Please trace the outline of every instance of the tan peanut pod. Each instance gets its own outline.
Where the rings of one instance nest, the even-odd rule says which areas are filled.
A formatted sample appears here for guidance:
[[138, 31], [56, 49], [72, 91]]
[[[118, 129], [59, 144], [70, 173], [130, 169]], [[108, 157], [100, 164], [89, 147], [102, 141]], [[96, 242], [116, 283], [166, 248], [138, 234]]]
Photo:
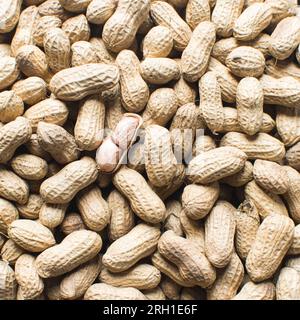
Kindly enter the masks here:
[[16, 299], [17, 289], [17, 283], [15, 277], [14, 270], [10, 267], [8, 263], [0, 260], [0, 280], [1, 284], [0, 291], [0, 299], [3, 300], [14, 300]]
[[244, 8], [247, 8], [255, 3], [261, 3], [265, 1], [266, 0], [245, 0], [244, 4]]
[[38, 219], [40, 210], [43, 204], [43, 201], [39, 194], [30, 194], [28, 200], [26, 204], [21, 204], [23, 205], [18, 204], [16, 205], [21, 217], [28, 219]]
[[291, 268], [285, 267], [280, 270], [279, 276], [276, 283], [276, 299], [279, 300], [300, 300], [300, 273], [295, 270]]
[[253, 135], [260, 131], [262, 125], [263, 113], [263, 104], [264, 98], [263, 91], [262, 87], [257, 79], [252, 77], [247, 77], [241, 80], [237, 88], [237, 94], [236, 98], [237, 104], [237, 108], [238, 122], [243, 132], [249, 135]]
[[272, 25], [277, 24], [283, 19], [287, 17], [295, 15], [297, 9], [296, 6], [296, 1], [292, 0], [264, 0], [267, 4], [271, 5], [273, 12], [273, 14]]
[[257, 159], [273, 161], [279, 161], [283, 159], [285, 155], [285, 149], [283, 143], [277, 139], [270, 135], [266, 133], [259, 133], [253, 137], [250, 137], [245, 134], [236, 132], [229, 132], [222, 138], [220, 146], [224, 147], [229, 146], [238, 148], [242, 151], [245, 152], [249, 159]]
[[165, 206], [161, 199], [153, 192], [142, 175], [135, 171], [126, 167], [122, 167], [113, 177], [113, 182], [115, 186], [120, 192], [124, 194], [129, 201], [132, 209], [140, 218], [147, 222], [152, 223], [157, 223], [163, 220], [165, 213]]
[[177, 161], [173, 153], [172, 148], [171, 138], [170, 134], [168, 130], [160, 126], [156, 125], [151, 125], [146, 128], [145, 140], [144, 144], [145, 152], [145, 165], [148, 177], [152, 185], [159, 187], [166, 186], [170, 184], [176, 173], [177, 168]]
[[0, 67], [1, 71], [0, 76], [0, 91], [9, 87], [16, 81], [20, 74], [20, 72], [16, 59], [12, 57], [6, 56], [0, 58]]
[[157, 90], [153, 91], [149, 98], [147, 105], [144, 111], [142, 116], [144, 121], [144, 128], [151, 124], [156, 124], [161, 126], [165, 126], [175, 114], [179, 105], [179, 101], [178, 101], [175, 89], [167, 88], [158, 88]]
[[97, 25], [100, 24], [100, 25], [105, 23], [113, 14], [117, 6], [118, 1], [116, 0], [92, 0], [88, 6], [86, 12], [86, 16], [89, 22]]
[[158, 286], [160, 282], [161, 278], [161, 274], [159, 270], [155, 267], [149, 264], [139, 264], [127, 270], [120, 273], [113, 273], [108, 270], [104, 268], [101, 272], [99, 278], [101, 282], [114, 286], [119, 287], [132, 287], [141, 290], [148, 289], [152, 289]]
[[296, 225], [294, 230], [293, 241], [291, 245], [287, 254], [290, 255], [298, 255], [300, 252], [300, 224]]
[[145, 170], [144, 151], [144, 145], [141, 143], [137, 142], [137, 143], [132, 145], [129, 149], [127, 153], [128, 162], [127, 166], [131, 169], [135, 170], [140, 173], [143, 173]]
[[189, 0], [187, 4], [186, 9], [185, 19], [188, 24], [193, 31], [201, 22], [206, 21], [210, 21], [210, 10], [209, 1], [207, 0]]
[[63, 125], [66, 121], [69, 115], [69, 111], [65, 103], [59, 100], [50, 98], [42, 101], [34, 105], [25, 111], [24, 117], [28, 119], [32, 128], [33, 132], [36, 132], [38, 125], [40, 121], [58, 125]]
[[112, 286], [107, 284], [101, 283], [96, 283], [91, 286], [86, 292], [84, 296], [84, 300], [139, 300], [147, 300], [147, 298], [138, 290], [134, 288], [129, 287], [127, 288], [120, 288]]
[[33, 34], [34, 26], [35, 22], [38, 17], [38, 8], [35, 6], [30, 6], [21, 12], [16, 32], [12, 39], [11, 44], [12, 56], [16, 56], [17, 51], [21, 46], [26, 45], [33, 44]]
[[253, 179], [253, 166], [251, 162], [250, 161], [246, 161], [244, 168], [238, 172], [230, 176], [226, 177], [221, 180], [221, 182], [231, 186], [234, 187], [240, 187], [244, 185]]
[[78, 213], [70, 213], [68, 214], [67, 214], [61, 223], [61, 229], [63, 233], [63, 234], [68, 235], [75, 231], [81, 230], [85, 229], [85, 226], [81, 217]]
[[57, 162], [61, 164], [65, 164], [69, 163], [78, 159], [80, 155], [80, 152], [76, 143], [75, 138], [64, 129], [60, 126], [55, 124], [43, 122], [41, 121], [38, 125], [37, 130], [37, 134], [39, 143], [43, 149], [49, 153]]
[[98, 57], [95, 51], [94, 52], [94, 47], [90, 42], [86, 41], [77, 41], [76, 43], [75, 41], [71, 47], [72, 53], [72, 67], [74, 67], [86, 64], [94, 63], [98, 63]]
[[[28, 142], [25, 144], [26, 148], [30, 154], [41, 158], [47, 161], [49, 161], [51, 160], [51, 156], [44, 150], [42, 148], [39, 143], [38, 139], [37, 134], [32, 134]], [[48, 170], [49, 172], [49, 168], [48, 166]]]
[[240, 286], [244, 276], [244, 268], [242, 263], [240, 259], [236, 253], [233, 253], [231, 258], [227, 266], [222, 270], [217, 273], [217, 278], [212, 287], [208, 289], [207, 296], [207, 300], [229, 300], [234, 297], [237, 293], [237, 291]]
[[236, 296], [231, 299], [234, 300], [274, 300], [275, 298], [275, 287], [273, 283], [271, 282], [264, 282], [256, 284], [256, 283], [249, 281], [242, 288]]
[[215, 27], [213, 23], [209, 21], [204, 21], [199, 24], [195, 29], [187, 46], [184, 50], [182, 54], [181, 61], [182, 74], [185, 79], [190, 82], [194, 82], [200, 79], [200, 78], [205, 72], [207, 68], [211, 51], [216, 40], [216, 34]]
[[182, 207], [179, 201], [173, 200], [168, 200], [166, 203], [166, 215], [164, 220], [163, 229], [166, 230], [172, 230], [175, 234], [179, 236], [183, 236], [183, 230], [180, 219], [180, 214]]
[[94, 282], [98, 276], [102, 266], [101, 258], [98, 254], [96, 257], [81, 265], [76, 269], [69, 274], [64, 277], [60, 284], [60, 294], [62, 299], [70, 300], [74, 300], [82, 297], [87, 290]]
[[32, 132], [29, 121], [23, 117], [18, 117], [14, 120], [5, 125], [0, 129], [0, 163], [4, 163], [11, 159], [15, 152], [18, 147], [23, 144], [27, 142], [30, 138]]
[[294, 224], [292, 220], [285, 216], [277, 214], [271, 214], [265, 218], [258, 230], [255, 240], [252, 245], [246, 260], [246, 269], [252, 281], [262, 281], [272, 277], [278, 268], [289, 248], [293, 240]]
[[130, 231], [125, 235], [121, 237], [112, 243], [108, 248], [102, 259], [103, 264], [109, 271], [114, 272], [121, 272], [126, 270], [133, 266], [139, 260], [150, 255], [155, 251], [160, 235], [160, 230], [156, 227], [141, 223], [136, 226]]
[[150, 11], [146, 18], [142, 23], [139, 28], [137, 32], [137, 34], [140, 34], [144, 36], [154, 27], [154, 23], [150, 15]]
[[60, 99], [70, 101], [76, 101], [92, 94], [99, 93], [99, 90], [106, 90], [115, 86], [119, 80], [119, 74], [118, 69], [115, 65], [93, 64], [88, 64], [63, 70], [54, 75], [50, 83], [50, 90]]
[[189, 164], [187, 170], [188, 179], [194, 183], [200, 183], [205, 184], [213, 182], [236, 173], [244, 167], [247, 157], [245, 153], [237, 148], [233, 147], [220, 147], [203, 153], [194, 158]]
[[257, 184], [265, 190], [277, 194], [282, 194], [288, 191], [289, 185], [289, 181], [288, 176], [284, 168], [278, 164], [274, 162], [263, 160], [258, 160], [254, 161], [253, 173], [254, 179]]
[[278, 105], [277, 109], [276, 118], [276, 127], [281, 139], [286, 146], [291, 146], [296, 143], [300, 141], [300, 114], [298, 109], [296, 108], [291, 108], [279, 107]]
[[17, 24], [19, 19], [21, 9], [22, 1], [23, 0], [13, 0], [11, 1], [4, 1], [1, 5], [0, 18], [1, 22], [0, 33], [7, 33], [13, 30]]
[[146, 297], [149, 300], [166, 300], [166, 297], [164, 293], [160, 287], [158, 285], [156, 288], [152, 289], [142, 290], [142, 292]]
[[142, 49], [144, 58], [150, 57], [155, 58], [163, 57], [167, 57], [170, 53], [173, 47], [173, 39], [171, 30], [164, 26], [160, 26], [153, 27], [146, 35], [143, 41], [142, 45]]
[[0, 232], [2, 232], [5, 234], [7, 233], [7, 229], [10, 223], [11, 223], [19, 218], [19, 214], [17, 208], [10, 202], [4, 199], [0, 198]]
[[33, 39], [35, 44], [41, 47], [45, 46], [44, 45], [44, 37], [45, 33], [49, 30], [53, 28], [60, 28], [62, 24], [62, 21], [56, 16], [43, 16], [36, 20], [36, 21], [33, 32]]
[[109, 230], [109, 238], [114, 241], [120, 238], [128, 233], [134, 226], [134, 215], [127, 201], [121, 193], [116, 190], [112, 190], [108, 196], [107, 201], [111, 216], [110, 215]]
[[49, 73], [49, 68], [46, 56], [44, 52], [36, 46], [32, 45], [24, 45], [18, 49], [16, 56], [16, 60], [21, 71], [28, 77], [36, 76], [41, 78], [47, 82], [49, 82], [52, 76], [50, 72]]
[[77, 207], [86, 226], [90, 229], [94, 231], [101, 231], [106, 227], [109, 222], [110, 218], [110, 213], [109, 208], [107, 202], [103, 199], [101, 191], [97, 186], [91, 186], [93, 187], [83, 190], [77, 197], [76, 204], [77, 202]]
[[0, 169], [0, 173], [1, 177], [0, 182], [0, 196], [8, 200], [14, 201], [20, 204], [25, 204], [28, 200], [29, 194], [29, 190], [28, 186], [25, 181], [16, 175], [16, 174], [9, 170], [1, 166]]
[[62, 280], [62, 277], [53, 277], [55, 278], [45, 279], [44, 278], [45, 288], [46, 286], [45, 292], [48, 300], [62, 300], [60, 289], [60, 284]]
[[213, 71], [216, 75], [219, 84], [221, 88], [222, 100], [226, 102], [232, 103], [235, 102], [238, 83], [237, 79], [231, 74], [230, 70], [216, 59], [212, 57], [211, 56], [208, 67], [208, 71]]
[[4, 244], [1, 250], [1, 259], [5, 261], [12, 265], [14, 265], [18, 258], [24, 253], [24, 249], [17, 245], [13, 240], [9, 239], [4, 243]]
[[298, 142], [288, 150], [286, 154], [286, 158], [287, 162], [289, 165], [290, 166], [298, 170], [299, 170], [300, 166], [299, 159], [300, 161], [299, 154], [300, 156], [299, 151], [300, 143]]
[[188, 281], [182, 277], [178, 270], [177, 266], [165, 258], [157, 251], [152, 255], [151, 260], [153, 265], [163, 273], [166, 275], [176, 283], [181, 286], [188, 287], [190, 287], [195, 286], [194, 285], [192, 281]]
[[[19, 285], [17, 292], [17, 296], [16, 300], [26, 300], [23, 295], [22, 289]], [[46, 300], [46, 295], [45, 297], [44, 291], [43, 293], [32, 299], [30, 300], [40, 300], [38, 301]]]
[[265, 57], [269, 55], [268, 50], [269, 45], [270, 41], [270, 37], [269, 35], [265, 33], [261, 33], [261, 34], [257, 36], [254, 40], [246, 41], [239, 41], [235, 38], [233, 37], [221, 39], [216, 42], [213, 48], [212, 52], [212, 56], [217, 59], [222, 63], [225, 64], [226, 59], [227, 57], [233, 50], [242, 45], [245, 46], [249, 46], [259, 50]]
[[63, 222], [67, 208], [68, 204], [54, 204], [44, 203], [41, 208], [39, 214], [39, 222], [45, 226], [50, 229], [52, 229], [58, 226]]
[[24, 112], [24, 105], [22, 99], [12, 90], [8, 90], [6, 91], [2, 91], [0, 94], [0, 120], [2, 123], [6, 123], [10, 122], [14, 120], [19, 116], [21, 116]]
[[182, 205], [184, 213], [191, 219], [198, 220], [204, 218], [210, 211], [214, 205], [219, 196], [220, 191], [219, 184], [216, 182], [209, 185], [200, 185], [192, 184], [185, 187], [182, 194]]
[[216, 26], [216, 31], [218, 36], [226, 38], [232, 35], [235, 22], [240, 15], [242, 11], [244, 4], [244, 0], [228, 0], [224, 2], [223, 0], [217, 0], [214, 8], [212, 12], [212, 21]]
[[299, 195], [300, 195], [299, 183], [300, 181], [300, 175], [298, 171], [294, 169], [289, 166], [285, 166], [284, 168], [289, 182], [287, 191], [283, 196], [286, 202], [291, 218], [298, 224], [300, 221], [299, 201], [300, 201]]
[[254, 180], [246, 184], [245, 191], [245, 198], [253, 203], [257, 209], [260, 216], [264, 218], [271, 213], [276, 213], [282, 215], [288, 216], [288, 212], [280, 196], [264, 190], [259, 187]]
[[43, 42], [45, 52], [50, 69], [55, 73], [65, 69], [69, 68], [71, 64], [71, 52], [70, 41], [66, 33], [62, 29], [58, 28], [51, 28], [45, 32], [44, 37], [44, 44]]
[[66, 165], [63, 169], [53, 176], [49, 178], [43, 182], [40, 189], [40, 193], [43, 198], [47, 203], [58, 204], [65, 204], [71, 201], [78, 192], [94, 182], [97, 178], [98, 173], [95, 161], [89, 157], [84, 157], [79, 160]]
[[223, 107], [221, 93], [221, 89], [216, 76], [214, 72], [208, 72], [203, 75], [199, 81], [199, 88], [201, 115], [205, 122], [208, 128], [214, 133], [219, 131], [223, 128], [224, 116]]
[[155, 24], [163, 26], [169, 28], [172, 34], [174, 41], [174, 47], [176, 50], [183, 51], [188, 44], [192, 33], [190, 28], [186, 22], [182, 19], [173, 7], [169, 4], [165, 2], [161, 1], [156, 1], [151, 3], [150, 14]]
[[97, 95], [93, 95], [85, 100], [80, 106], [79, 111], [74, 130], [75, 139], [77, 144], [80, 149], [89, 151], [94, 150], [99, 147], [102, 141], [103, 141], [105, 113], [105, 107], [103, 102], [101, 98]]
[[122, 50], [118, 55], [116, 59], [116, 63], [119, 68], [120, 72], [120, 77], [121, 95], [123, 106], [127, 111], [132, 112], [139, 112], [143, 110], [149, 98], [149, 90], [147, 85], [139, 73], [139, 66], [140, 62], [134, 52], [130, 50]]
[[176, 113], [173, 118], [169, 130], [171, 135], [174, 153], [179, 163], [183, 160], [182, 156], [186, 160], [191, 154], [193, 144], [197, 129], [202, 128], [205, 126], [202, 121], [199, 125], [199, 108], [193, 103], [189, 103], [184, 105], [177, 109]]
[[295, 17], [288, 17], [279, 22], [272, 34], [271, 37], [269, 51], [272, 56], [277, 59], [282, 60], [286, 59], [290, 56], [300, 43], [300, 20], [297, 16]]
[[0, 57], [11, 56], [11, 48], [10, 44], [2, 43], [0, 45]]
[[178, 64], [173, 59], [167, 58], [146, 58], [140, 65], [140, 73], [145, 81], [151, 84], [155, 84], [162, 85], [167, 83], [171, 81], [171, 80], [175, 80], [179, 79], [180, 74], [180, 70]]
[[58, 276], [70, 271], [95, 257], [101, 249], [102, 243], [101, 237], [96, 232], [85, 230], [78, 231], [75, 231], [63, 239], [61, 243], [45, 250], [37, 257], [36, 264], [39, 275], [43, 278], [48, 278]]
[[86, 15], [81, 14], [74, 17], [72, 17], [66, 20], [62, 25], [62, 29], [69, 38], [71, 44], [72, 44], [78, 41], [88, 41], [90, 37], [90, 28], [87, 20], [85, 16]]
[[270, 76], [274, 78], [278, 78], [284, 77], [291, 76], [299, 80], [300, 80], [300, 70], [298, 65], [292, 61], [288, 60], [283, 60], [281, 61], [274, 58], [273, 59], [269, 59], [266, 63], [265, 73]]
[[47, 162], [43, 159], [34, 155], [30, 154], [20, 154], [12, 159], [11, 162], [11, 166], [14, 172], [19, 176], [24, 179], [31, 180], [39, 180], [43, 179], [46, 175], [48, 171], [48, 167]]
[[254, 3], [246, 9], [242, 13], [235, 22], [234, 28], [233, 30], [233, 34], [236, 39], [244, 41], [251, 40], [255, 39], [270, 23], [272, 19], [272, 8], [270, 5], [263, 3]]
[[19, 290], [21, 290], [22, 296], [24, 300], [32, 300], [38, 296], [42, 293], [44, 289], [44, 285], [43, 281], [39, 276], [36, 269], [35, 264], [35, 257], [29, 254], [22, 254], [16, 262], [15, 267], [15, 275], [17, 282], [19, 285]]
[[229, 262], [231, 258], [233, 252], [234, 246], [234, 238], [236, 225], [234, 217], [235, 211], [236, 209], [229, 203], [220, 199], [215, 205], [208, 216], [205, 222], [205, 253], [209, 260], [214, 266], [218, 268], [222, 268], [226, 266]]
[[241, 46], [232, 50], [227, 57], [225, 62], [227, 66], [233, 74], [239, 77], [259, 77], [263, 74], [265, 66], [265, 59], [262, 53], [257, 49], [247, 46]]
[[19, 246], [27, 251], [32, 252], [41, 252], [50, 247], [54, 245], [56, 242], [52, 233], [49, 229], [45, 227], [41, 224], [35, 221], [31, 220], [23, 219], [19, 219], [11, 223], [8, 228], [8, 234], [11, 239]]
[[197, 246], [191, 246], [191, 241], [176, 235], [173, 231], [169, 230], [164, 233], [161, 237], [158, 243], [158, 249], [160, 253], [166, 258], [172, 262], [177, 265], [179, 272], [183, 279], [205, 288], [209, 286], [214, 282], [216, 278], [216, 274], [214, 268], [202, 253], [198, 252]]
[[96, 54], [97, 54], [99, 62], [104, 63], [111, 64], [109, 63], [114, 63], [115, 59], [115, 54], [112, 53], [108, 51], [105, 45], [103, 40], [101, 38], [93, 37], [90, 40], [90, 42], [93, 46]]
[[150, 6], [150, 0], [145, 0], [135, 1], [133, 2], [129, 0], [119, 0], [115, 11], [105, 24], [103, 30], [102, 36], [105, 44], [108, 49], [114, 52], [119, 52], [130, 47], [134, 41], [135, 36], [137, 31], [141, 24], [146, 18], [149, 12]]
[[[225, 107], [223, 108], [224, 114], [224, 121], [223, 125], [222, 132], [233, 132], [231, 131], [238, 132], [242, 132], [242, 128], [240, 126], [238, 122], [238, 116], [237, 109], [235, 108], [229, 107]], [[262, 124], [260, 128], [260, 132], [261, 132], [267, 133], [273, 130], [275, 126], [275, 122], [269, 114], [265, 113], [263, 113]]]
[[273, 104], [287, 107], [296, 108], [300, 107], [300, 85], [298, 80], [290, 76], [277, 79], [267, 75], [263, 75], [260, 79], [263, 88], [264, 94], [264, 104]]
[[60, 0], [46, 0], [38, 6], [38, 12], [40, 16], [56, 16], [62, 20], [63, 21], [64, 21], [71, 17], [73, 15], [71, 13], [65, 10], [62, 6], [60, 2]]
[[180, 300], [180, 294], [182, 287], [174, 281], [171, 279], [167, 277], [164, 277], [160, 285], [165, 296], [170, 300]]
[[258, 229], [260, 225], [260, 220], [259, 216], [258, 211], [252, 201], [245, 200], [245, 201], [241, 203], [237, 210], [236, 210], [234, 215], [236, 224], [235, 246], [237, 253], [241, 259], [245, 260], [251, 248], [256, 236]]
[[18, 96], [23, 100], [23, 102], [29, 105], [33, 105], [36, 104], [42, 100], [46, 99], [46, 84], [44, 80], [40, 78], [36, 77], [29, 77], [29, 78], [22, 80], [16, 82], [12, 87], [12, 89], [16, 94]]
[[209, 151], [216, 148], [216, 144], [213, 138], [207, 135], [200, 135], [196, 137], [193, 147], [193, 156], [195, 157], [201, 154], [202, 153]]
[[78, 13], [82, 12], [86, 10], [91, 0], [60, 0], [61, 5], [67, 10], [71, 12]]

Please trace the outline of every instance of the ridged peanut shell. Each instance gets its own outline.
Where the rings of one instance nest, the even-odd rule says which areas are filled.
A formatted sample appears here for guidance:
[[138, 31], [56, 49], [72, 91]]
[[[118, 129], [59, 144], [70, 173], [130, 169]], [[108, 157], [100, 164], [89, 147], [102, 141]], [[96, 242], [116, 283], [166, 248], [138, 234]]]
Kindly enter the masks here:
[[275, 298], [275, 287], [273, 283], [271, 282], [264, 282], [256, 284], [256, 283], [249, 281], [242, 288], [236, 296], [231, 299], [234, 300], [274, 300]]
[[50, 83], [50, 88], [57, 98], [68, 101], [77, 101], [89, 95], [112, 88], [119, 82], [119, 72], [117, 67], [113, 65], [95, 64], [89, 64], [62, 70], [53, 76]]
[[214, 266], [218, 268], [222, 268], [226, 266], [229, 262], [231, 258], [233, 252], [234, 246], [234, 238], [236, 225], [234, 217], [235, 211], [236, 209], [229, 203], [220, 199], [215, 205], [208, 216], [205, 222], [205, 253], [209, 260]]
[[221, 147], [229, 146], [237, 148], [246, 153], [249, 159], [257, 159], [273, 161], [278, 161], [282, 160], [285, 155], [285, 149], [283, 143], [279, 140], [272, 136], [266, 133], [259, 133], [252, 137], [246, 135], [246, 134], [235, 132], [228, 132], [221, 140]]
[[53, 176], [45, 180], [42, 184], [40, 189], [40, 193], [44, 200], [49, 203], [58, 204], [62, 204], [70, 202], [79, 191], [94, 182], [97, 178], [98, 174], [96, 165], [95, 161], [91, 158], [87, 157], [83, 157], [82, 159], [73, 162], [65, 166], [63, 169]]
[[204, 21], [209, 21], [211, 12], [208, 0], [189, 0], [187, 4], [186, 9], [185, 19], [188, 24], [193, 31], [196, 28], [198, 24]]
[[294, 230], [293, 241], [289, 249], [288, 254], [289, 255], [298, 255], [300, 252], [300, 224], [296, 225]]
[[0, 78], [0, 91], [9, 87], [16, 81], [20, 74], [20, 72], [19, 67], [15, 58], [6, 56], [7, 57], [0, 57], [0, 71], [1, 69]]
[[37, 271], [42, 278], [48, 278], [58, 276], [70, 271], [93, 258], [98, 254], [102, 246], [102, 241], [100, 236], [96, 232], [85, 230], [78, 231], [75, 231], [63, 239], [61, 243], [50, 248], [42, 252], [37, 258], [36, 263]]
[[16, 244], [13, 240], [9, 239], [4, 243], [4, 244], [1, 250], [1, 259], [7, 262], [11, 265], [14, 265], [19, 257], [25, 252], [25, 250]]
[[7, 33], [13, 30], [16, 25], [17, 25], [19, 18], [21, 9], [22, 1], [23, 0], [13, 0], [9, 1], [4, 1], [1, 5], [0, 18], [1, 22], [0, 33]]
[[130, 231], [125, 235], [121, 237], [112, 243], [108, 248], [106, 252], [103, 257], [103, 264], [109, 271], [114, 272], [121, 272], [126, 270], [133, 266], [139, 260], [150, 255], [155, 251], [160, 235], [160, 230], [156, 227], [141, 223], [136, 226]]
[[246, 154], [242, 151], [235, 147], [220, 147], [203, 153], [194, 158], [189, 164], [187, 170], [188, 179], [194, 183], [200, 183], [204, 184], [214, 182], [231, 175], [241, 170], [245, 164], [247, 158]]
[[86, 12], [86, 16], [89, 22], [97, 25], [100, 24], [100, 25], [105, 23], [113, 14], [116, 8], [117, 4], [117, 0], [92, 0], [88, 6]]
[[23, 299], [26, 300], [31, 300], [37, 297], [42, 293], [44, 289], [44, 285], [43, 281], [39, 276], [36, 269], [35, 262], [36, 258], [29, 254], [23, 254], [17, 259], [15, 267], [15, 275], [17, 282], [19, 285], [19, 290], [21, 290]]
[[62, 24], [62, 22], [59, 17], [55, 16], [44, 16], [37, 19], [37, 20], [34, 27], [33, 33], [33, 37], [35, 44], [41, 47], [45, 46], [44, 45], [44, 36], [47, 31], [53, 28], [60, 28]]
[[0, 293], [0, 299], [3, 300], [12, 300], [16, 299], [17, 289], [17, 283], [15, 277], [14, 270], [10, 267], [8, 263], [4, 261], [0, 261], [0, 281], [2, 285], [1, 284]]
[[35, 221], [31, 220], [23, 219], [13, 221], [8, 228], [8, 234], [10, 238], [14, 241], [21, 247], [27, 251], [34, 252], [41, 252], [50, 247], [54, 245], [56, 242], [52, 233], [49, 229], [45, 227], [41, 224]]
[[276, 299], [279, 300], [300, 300], [300, 273], [295, 270], [294, 269], [285, 267], [280, 270], [279, 276], [276, 283]]
[[129, 200], [132, 210], [142, 219], [147, 222], [152, 223], [157, 223], [163, 220], [165, 213], [165, 206], [161, 199], [151, 189], [144, 178], [144, 177], [134, 170], [124, 167], [115, 174], [113, 178], [113, 182], [117, 189]]
[[84, 14], [80, 14], [80, 15], [75, 16], [68, 19], [62, 24], [62, 29], [69, 38], [71, 44], [72, 44], [78, 41], [88, 41], [90, 37], [90, 28], [87, 20], [85, 15]]
[[289, 149], [288, 150], [286, 154], [286, 158], [288, 165], [298, 170], [299, 170], [300, 166], [299, 160], [300, 160], [299, 156], [300, 154], [299, 152], [300, 144], [298, 141], [296, 144]]
[[10, 223], [19, 218], [19, 214], [17, 209], [11, 202], [4, 199], [0, 198], [0, 232], [2, 232], [6, 234], [8, 226]]
[[22, 99], [12, 90], [5, 90], [7, 91], [2, 91], [0, 94], [0, 120], [2, 123], [6, 123], [10, 122], [14, 120], [19, 116], [21, 116], [24, 112], [24, 105]]
[[127, 270], [119, 273], [113, 273], [108, 270], [104, 268], [100, 273], [99, 280], [103, 283], [118, 287], [132, 287], [140, 290], [151, 289], [157, 287], [160, 282], [161, 278], [161, 274], [159, 270], [153, 266], [149, 264], [139, 264]]
[[75, 231], [86, 229], [86, 228], [80, 215], [80, 214], [73, 212], [71, 212], [66, 215], [61, 223], [61, 229], [64, 235], [68, 235]]
[[294, 224], [292, 220], [286, 216], [275, 214], [271, 214], [265, 218], [259, 228], [254, 242], [250, 250], [246, 260], [246, 269], [252, 281], [263, 281], [273, 276], [292, 243], [294, 230]]
[[39, 214], [39, 222], [50, 229], [56, 228], [58, 226], [63, 222], [68, 205], [69, 204], [55, 204], [43, 203], [43, 204], [40, 209]]
[[74, 42], [71, 47], [72, 54], [72, 58], [71, 63], [73, 68], [74, 67], [82, 65], [94, 63], [99, 63], [97, 54], [94, 49], [94, 47], [90, 42], [81, 40], [81, 41]]
[[33, 219], [31, 220], [37, 219], [39, 218], [39, 214], [42, 206], [43, 205], [43, 201], [40, 195], [38, 194], [31, 193], [29, 196], [27, 203], [22, 205], [21, 204], [17, 204], [16, 206], [20, 214], [20, 216], [26, 219]]

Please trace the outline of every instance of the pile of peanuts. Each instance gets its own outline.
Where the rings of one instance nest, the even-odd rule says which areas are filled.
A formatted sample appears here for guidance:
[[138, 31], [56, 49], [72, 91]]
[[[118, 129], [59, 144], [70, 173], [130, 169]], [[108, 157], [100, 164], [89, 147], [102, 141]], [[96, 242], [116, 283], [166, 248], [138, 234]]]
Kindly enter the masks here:
[[0, 300], [207, 300], [277, 300], [300, 299], [300, 111], [300, 11], [295, 0], [0, 0]]

